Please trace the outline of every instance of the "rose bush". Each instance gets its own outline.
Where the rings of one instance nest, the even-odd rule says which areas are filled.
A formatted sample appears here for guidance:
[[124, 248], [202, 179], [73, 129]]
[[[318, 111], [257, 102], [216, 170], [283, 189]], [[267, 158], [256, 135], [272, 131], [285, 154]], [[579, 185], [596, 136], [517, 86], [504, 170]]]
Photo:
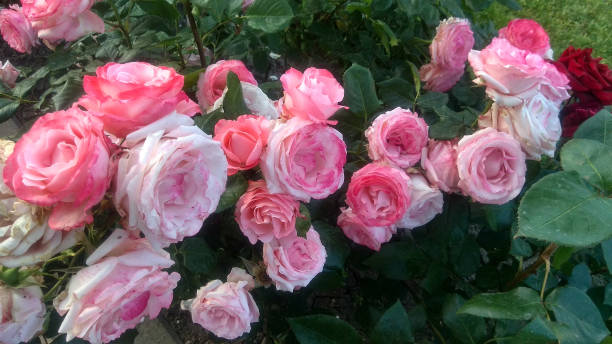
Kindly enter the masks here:
[[333, 343], [479, 343], [574, 342], [598, 344], [609, 340], [610, 258], [612, 254], [610, 114], [606, 108], [607, 66], [589, 50], [570, 48], [554, 62], [546, 28], [530, 19], [516, 19], [497, 31], [482, 12], [492, 1], [307, 1], [285, 0], [225, 1], [25, 1], [0, 11], [0, 30], [8, 45], [33, 54], [22, 57], [11, 51], [0, 72], [0, 120], [35, 124], [25, 132], [9, 132], [11, 142], [0, 142], [3, 177], [0, 192], [0, 342], [61, 343], [76, 337], [92, 343], [133, 342], [137, 325], [157, 316], [185, 343], [311, 343], [321, 338]]

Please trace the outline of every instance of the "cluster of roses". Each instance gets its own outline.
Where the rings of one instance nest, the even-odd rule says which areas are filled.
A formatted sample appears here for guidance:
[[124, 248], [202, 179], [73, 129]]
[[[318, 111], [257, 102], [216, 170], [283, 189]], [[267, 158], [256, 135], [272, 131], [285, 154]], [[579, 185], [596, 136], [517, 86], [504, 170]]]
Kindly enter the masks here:
[[5, 41], [15, 50], [22, 53], [30, 53], [33, 46], [38, 44], [39, 39], [51, 46], [62, 40], [73, 41], [89, 33], [97, 32], [104, 33], [104, 23], [102, 19], [90, 10], [93, 5], [97, 0], [21, 0], [22, 7], [13, 4], [8, 8], [0, 10], [0, 32]]
[[[275, 103], [259, 89], [253, 76], [240, 61], [221, 61], [208, 67], [199, 80], [198, 96], [201, 108], [182, 91], [184, 78], [172, 69], [138, 62], [124, 64], [110, 63], [97, 69], [96, 76], [84, 76], [85, 95], [69, 109], [43, 115], [18, 142], [2, 141], [2, 229], [0, 233], [0, 264], [8, 268], [41, 263], [83, 239], [83, 227], [92, 223], [96, 214], [112, 204], [122, 218], [123, 229], [116, 229], [87, 259], [86, 266], [71, 278], [66, 291], [56, 298], [54, 305], [59, 314], [66, 315], [59, 332], [95, 343], [107, 342], [117, 338], [126, 330], [134, 327], [146, 316], [153, 318], [170, 305], [180, 275], [164, 272], [174, 264], [163, 248], [198, 233], [207, 217], [215, 211], [229, 175], [260, 166], [264, 179], [251, 181], [236, 206], [236, 221], [251, 243], [263, 242], [263, 255], [267, 274], [279, 290], [291, 291], [307, 285], [323, 268], [327, 254], [316, 231], [311, 227], [303, 237], [297, 235], [296, 222], [300, 215], [300, 201], [325, 198], [339, 189], [343, 183], [346, 147], [339, 132], [331, 127], [328, 119], [339, 107], [345, 91], [327, 70], [309, 68], [303, 73], [293, 69], [281, 76], [285, 96]], [[249, 291], [256, 283], [243, 269], [234, 268], [224, 283], [216, 279], [203, 287], [194, 299], [183, 303], [192, 313], [193, 320], [221, 337], [235, 338], [250, 330], [250, 323], [258, 321], [258, 309]], [[28, 289], [1, 287], [0, 295], [9, 294], [14, 298], [29, 294], [26, 304], [2, 303], [3, 313], [15, 315], [0, 324], [0, 340], [8, 343], [26, 341], [41, 328], [45, 312], [39, 286]], [[246, 105], [251, 113], [216, 123], [213, 138], [198, 128], [190, 117], [199, 112], [221, 107], [227, 90], [226, 81], [230, 71], [239, 77]], [[24, 309], [37, 309], [34, 316], [21, 316]]]
[[562, 136], [571, 138], [577, 129], [584, 121], [593, 116], [602, 109], [605, 105], [612, 105], [612, 72], [606, 64], [601, 63], [602, 58], [592, 58], [592, 48], [580, 49], [569, 46], [562, 54], [558, 60], [554, 62], [555, 66], [568, 77], [570, 86], [574, 97], [576, 101], [566, 106], [562, 112], [563, 119], [562, 120], [563, 131]]

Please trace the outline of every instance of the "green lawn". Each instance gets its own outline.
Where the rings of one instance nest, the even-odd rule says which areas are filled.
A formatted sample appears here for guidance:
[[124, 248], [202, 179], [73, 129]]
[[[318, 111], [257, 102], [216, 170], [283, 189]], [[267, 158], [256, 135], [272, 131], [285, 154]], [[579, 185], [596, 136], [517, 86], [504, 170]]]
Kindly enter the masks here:
[[551, 44], [555, 52], [556, 59], [566, 47], [570, 45], [581, 48], [592, 47], [594, 56], [604, 57], [607, 63], [612, 63], [612, 0], [518, 0], [523, 6], [522, 10], [514, 12], [496, 2], [488, 11], [498, 28], [503, 27], [511, 18], [529, 18], [539, 21], [549, 33], [551, 40]]

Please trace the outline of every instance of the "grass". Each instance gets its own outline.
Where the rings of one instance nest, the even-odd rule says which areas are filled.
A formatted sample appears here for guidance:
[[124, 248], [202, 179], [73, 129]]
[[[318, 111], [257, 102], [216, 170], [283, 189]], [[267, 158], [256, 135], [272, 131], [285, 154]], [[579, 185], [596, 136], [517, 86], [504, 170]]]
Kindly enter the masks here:
[[497, 28], [503, 27], [512, 18], [529, 18], [538, 21], [549, 33], [556, 58], [570, 45], [579, 48], [593, 47], [593, 57], [604, 57], [606, 63], [612, 63], [612, 0], [518, 0], [522, 7], [520, 11], [512, 11], [496, 2], [487, 12], [494, 21]]

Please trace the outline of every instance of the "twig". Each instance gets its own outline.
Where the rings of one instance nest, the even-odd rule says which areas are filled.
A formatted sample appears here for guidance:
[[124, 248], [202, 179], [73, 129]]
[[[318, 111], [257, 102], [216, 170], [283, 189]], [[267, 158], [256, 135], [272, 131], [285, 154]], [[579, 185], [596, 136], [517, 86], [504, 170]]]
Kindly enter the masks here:
[[187, 16], [189, 23], [198, 51], [202, 68], [206, 68], [205, 54], [201, 37], [198, 31], [197, 24], [193, 16], [192, 11], [192, 3], [188, 0], [182, 0], [185, 7], [186, 16]]
[[114, 2], [115, 1], [110, 1], [110, 3], [114, 12], [117, 22], [117, 26], [119, 29], [124, 35], [129, 48], [132, 49], [133, 47], [130, 35], [129, 34], [128, 30], [121, 19], [119, 12]]
[[505, 289], [508, 290], [514, 288], [522, 282], [532, 274], [536, 272], [541, 265], [546, 263], [546, 261], [550, 261], [550, 259], [558, 247], [555, 243], [550, 243], [542, 252], [538, 258], [534, 263], [524, 270], [515, 276], [515, 278], [507, 284]]

